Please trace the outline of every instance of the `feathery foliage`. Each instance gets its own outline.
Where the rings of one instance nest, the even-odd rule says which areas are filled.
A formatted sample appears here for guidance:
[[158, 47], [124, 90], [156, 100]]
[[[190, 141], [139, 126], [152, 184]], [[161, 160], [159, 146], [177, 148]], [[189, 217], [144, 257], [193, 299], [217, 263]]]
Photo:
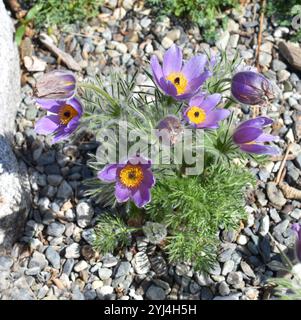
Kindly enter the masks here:
[[171, 260], [178, 261], [189, 261], [195, 263], [195, 268], [201, 270], [207, 270], [214, 263], [219, 242], [218, 233], [220, 227], [227, 229], [237, 229], [239, 221], [246, 218], [246, 214], [244, 208], [244, 198], [243, 194], [245, 185], [249, 183], [254, 184], [256, 179], [246, 170], [233, 165], [229, 168], [224, 165], [213, 165], [208, 167], [202, 175], [190, 177], [171, 177], [158, 181], [152, 192], [152, 200], [146, 208], [147, 214], [151, 220], [162, 223], [168, 226], [171, 235], [168, 239], [167, 250]]
[[120, 217], [115, 217], [111, 215], [105, 215], [100, 218], [96, 227], [94, 231], [95, 233], [95, 239], [93, 245], [95, 249], [103, 254], [109, 253], [114, 251], [118, 246], [124, 247], [130, 244], [131, 240], [131, 233], [136, 229], [128, 227]]

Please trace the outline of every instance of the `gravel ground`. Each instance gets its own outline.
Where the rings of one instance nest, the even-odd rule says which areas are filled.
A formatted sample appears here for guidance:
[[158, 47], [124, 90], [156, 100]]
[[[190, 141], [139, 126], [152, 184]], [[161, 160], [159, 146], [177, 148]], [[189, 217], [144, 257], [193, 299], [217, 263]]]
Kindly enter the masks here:
[[[71, 143], [66, 142], [51, 146], [49, 137], [37, 136], [33, 129], [34, 121], [43, 114], [35, 106], [31, 97], [33, 84], [43, 72], [57, 67], [57, 60], [37, 42], [31, 44], [28, 40], [20, 53], [24, 56], [29, 54], [38, 58], [39, 69], [27, 72], [27, 83], [22, 87], [23, 100], [17, 116], [17, 132], [15, 136], [15, 148], [18, 155], [27, 165], [33, 200], [32, 209], [22, 238], [9, 255], [0, 256], [0, 299], [69, 299], [78, 300], [109, 299], [134, 300], [150, 299], [254, 300], [266, 298], [269, 292], [265, 280], [276, 275], [281, 262], [277, 247], [271, 242], [268, 232], [272, 234], [282, 249], [290, 247], [295, 240], [290, 227], [293, 222], [301, 221], [300, 201], [286, 199], [274, 183], [281, 161], [270, 161], [263, 167], [251, 162], [250, 169], [258, 176], [258, 189], [248, 195], [247, 211], [249, 216], [247, 223], [241, 226], [239, 232], [221, 232], [222, 248], [215, 266], [208, 275], [195, 272], [189, 264], [169, 264], [163, 252], [144, 238], [136, 238], [131, 246], [116, 255], [99, 256], [91, 247], [92, 229], [103, 210], [83, 196], [83, 180], [92, 176], [93, 172], [85, 165], [88, 158], [87, 154], [96, 150], [97, 144], [89, 132], [83, 132]], [[82, 68], [78, 76], [108, 75], [113, 67], [124, 72], [134, 73], [137, 68], [143, 66], [153, 53], [160, 55], [175, 42], [182, 47], [186, 57], [210, 47], [204, 42], [198, 28], [184, 29], [167, 18], [160, 22], [155, 22], [147, 8], [133, 7], [133, 0], [126, 0], [122, 7], [116, 7], [116, 1], [109, 1], [108, 6], [102, 9], [101, 19], [95, 19], [83, 28], [75, 25], [70, 26], [67, 32], [55, 31], [54, 38], [58, 47], [72, 55]], [[259, 111], [275, 119], [274, 132], [280, 135], [279, 147], [285, 150], [288, 143], [292, 143], [292, 160], [287, 161], [285, 181], [300, 188], [301, 148], [299, 144], [301, 131], [296, 118], [301, 110], [301, 81], [298, 74], [284, 62], [278, 52], [278, 43], [288, 35], [289, 29], [268, 23], [264, 29], [259, 61], [265, 75], [276, 81], [283, 92], [283, 99]], [[258, 19], [259, 6], [250, 4], [240, 13], [234, 10], [230, 13], [228, 28], [215, 45], [226, 50], [231, 57], [238, 50], [247, 63], [254, 65], [257, 39], [253, 36], [258, 30]], [[252, 116], [252, 110], [244, 106], [240, 115], [244, 120]], [[138, 74], [141, 81], [146, 79], [145, 74]]]

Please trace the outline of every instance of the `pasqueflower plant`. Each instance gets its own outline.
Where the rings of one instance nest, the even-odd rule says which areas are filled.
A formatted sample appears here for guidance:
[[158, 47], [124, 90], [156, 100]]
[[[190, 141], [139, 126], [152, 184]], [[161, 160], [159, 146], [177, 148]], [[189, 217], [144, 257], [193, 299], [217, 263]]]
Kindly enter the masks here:
[[[124, 241], [133, 230], [143, 232], [143, 221], [147, 220], [161, 224], [167, 231], [167, 236], [161, 248], [165, 248], [171, 260], [189, 262], [197, 269], [206, 271], [214, 264], [219, 246], [218, 232], [222, 229], [235, 229], [246, 216], [244, 210], [244, 189], [254, 186], [254, 177], [244, 166], [240, 166], [233, 159], [250, 157], [255, 160], [257, 154], [270, 156], [279, 152], [273, 143], [278, 139], [264, 128], [274, 123], [272, 119], [260, 117], [240, 123], [234, 110], [239, 108], [239, 103], [261, 105], [273, 96], [273, 87], [268, 79], [256, 72], [238, 72], [239, 59], [228, 61], [226, 55], [199, 54], [184, 60], [181, 48], [174, 45], [164, 53], [161, 64], [157, 56], [151, 56], [149, 68], [142, 71], [154, 84], [138, 83], [136, 76], [112, 75], [111, 80], [98, 77], [94, 80], [78, 82], [73, 74], [63, 71], [53, 71], [38, 81], [35, 92], [37, 105], [48, 113], [36, 123], [36, 131], [41, 134], [52, 134], [55, 142], [72, 137], [79, 127], [91, 128], [100, 146], [89, 164], [96, 172], [95, 177], [86, 182], [89, 187], [87, 194], [104, 207], [114, 208], [116, 214], [123, 210], [128, 215], [122, 219], [107, 215], [102, 216], [95, 231], [97, 250], [112, 250]], [[132, 225], [127, 229], [126, 225], [129, 220]], [[107, 238], [104, 234], [113, 235]]]

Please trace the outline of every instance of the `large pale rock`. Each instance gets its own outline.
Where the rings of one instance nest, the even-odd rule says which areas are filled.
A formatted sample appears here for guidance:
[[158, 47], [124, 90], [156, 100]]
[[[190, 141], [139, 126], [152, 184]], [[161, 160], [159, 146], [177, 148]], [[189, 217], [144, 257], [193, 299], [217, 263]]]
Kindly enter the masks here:
[[29, 207], [29, 186], [26, 167], [23, 162], [18, 162], [12, 150], [11, 141], [14, 133], [15, 119], [17, 109], [20, 103], [20, 78], [19, 59], [17, 47], [13, 40], [14, 28], [11, 20], [5, 8], [2, 0], [0, 0], [0, 92], [0, 249], [9, 249], [14, 242], [21, 236]]

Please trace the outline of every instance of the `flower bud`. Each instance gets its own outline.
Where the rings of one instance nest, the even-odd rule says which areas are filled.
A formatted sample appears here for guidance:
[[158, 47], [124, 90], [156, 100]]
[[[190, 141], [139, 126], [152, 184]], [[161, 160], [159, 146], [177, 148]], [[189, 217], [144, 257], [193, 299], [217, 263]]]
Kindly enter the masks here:
[[161, 120], [158, 124], [156, 130], [157, 128], [157, 138], [162, 137], [162, 143], [166, 145], [170, 143], [172, 145], [179, 141], [182, 135], [184, 129], [180, 121], [176, 116], [170, 115]]
[[271, 82], [267, 79], [261, 74], [253, 71], [242, 71], [235, 74], [232, 79], [231, 86], [231, 91], [234, 98], [239, 102], [244, 104], [253, 105], [262, 104], [275, 97], [275, 94]]
[[45, 74], [39, 81], [38, 81], [34, 90], [34, 95], [38, 98], [46, 99], [65, 100], [72, 98], [74, 96], [76, 88], [76, 79], [74, 74], [68, 71], [55, 70]]

